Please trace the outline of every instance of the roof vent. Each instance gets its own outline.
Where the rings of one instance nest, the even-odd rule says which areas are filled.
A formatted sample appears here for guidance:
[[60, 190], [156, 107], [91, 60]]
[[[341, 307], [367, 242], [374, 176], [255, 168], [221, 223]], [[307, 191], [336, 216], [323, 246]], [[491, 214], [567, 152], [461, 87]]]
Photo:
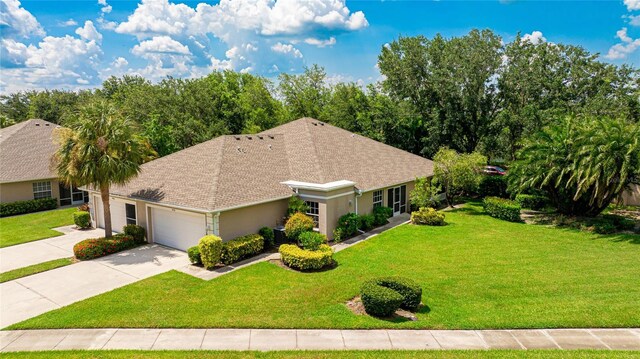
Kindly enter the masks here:
[[315, 122], [311, 123], [315, 126], [316, 126], [319, 124]]
[[272, 146], [270, 143], [268, 146], [269, 150], [272, 150]]
[[257, 135], [257, 138], [262, 140], [263, 138], [264, 140], [264, 136], [260, 135]]
[[272, 139], [276, 138], [272, 135], [269, 135], [267, 136], [271, 139]]
[[239, 136], [233, 136], [236, 140], [240, 140], [242, 138]]
[[45, 123], [45, 126], [49, 126], [49, 123]]
[[38, 123], [34, 123], [36, 124], [34, 125], [39, 127], [41, 125]]
[[238, 147], [237, 148], [237, 152], [240, 153], [246, 153], [246, 149]]
[[246, 136], [247, 139], [252, 140], [252, 136]]

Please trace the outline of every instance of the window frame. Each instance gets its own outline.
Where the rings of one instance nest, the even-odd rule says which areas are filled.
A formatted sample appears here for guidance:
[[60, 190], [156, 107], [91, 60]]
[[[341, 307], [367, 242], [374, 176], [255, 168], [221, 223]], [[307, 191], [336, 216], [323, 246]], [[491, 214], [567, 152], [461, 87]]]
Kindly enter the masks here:
[[[32, 191], [34, 200], [39, 199], [52, 198], [52, 190], [51, 181], [40, 181], [38, 182], [33, 182], [32, 185]], [[40, 195], [42, 194], [46, 194], [44, 196]]]
[[314, 225], [314, 229], [318, 229], [319, 227], [319, 202], [313, 201], [304, 201], [307, 206], [307, 210], [305, 214], [313, 219]]
[[[384, 202], [383, 199], [383, 192], [385, 192], [381, 189], [379, 190], [374, 190], [372, 194], [373, 208], [382, 207]], [[376, 198], [379, 197], [378, 199]]]
[[[137, 216], [136, 205], [134, 204], [129, 203], [125, 203], [125, 221], [127, 225], [128, 225], [132, 224], [137, 225]], [[133, 206], [133, 217], [131, 217], [130, 218], [128, 209], [131, 208], [128, 206]]]

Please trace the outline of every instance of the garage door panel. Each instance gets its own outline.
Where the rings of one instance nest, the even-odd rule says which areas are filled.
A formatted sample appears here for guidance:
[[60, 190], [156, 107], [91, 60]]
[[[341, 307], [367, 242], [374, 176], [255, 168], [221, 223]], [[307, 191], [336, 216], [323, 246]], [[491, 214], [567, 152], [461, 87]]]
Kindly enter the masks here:
[[[126, 216], [125, 203], [111, 199], [110, 202], [110, 206], [112, 229], [115, 233], [116, 232], [120, 233], [126, 223]], [[97, 219], [97, 224], [99, 228], [104, 228], [105, 223], [104, 220], [104, 212], [102, 200], [96, 196], [95, 199], [95, 207], [94, 212]]]
[[200, 238], [206, 234], [206, 225], [205, 216], [201, 214], [193, 214], [181, 211], [175, 211], [168, 209], [152, 207], [151, 212], [152, 234], [154, 243], [160, 244], [186, 251], [189, 247], [197, 245]]

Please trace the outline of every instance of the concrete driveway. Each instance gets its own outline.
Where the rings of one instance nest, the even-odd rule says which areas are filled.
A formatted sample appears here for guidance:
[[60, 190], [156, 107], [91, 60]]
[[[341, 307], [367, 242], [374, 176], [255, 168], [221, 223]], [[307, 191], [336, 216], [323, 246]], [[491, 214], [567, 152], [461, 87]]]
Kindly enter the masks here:
[[64, 227], [54, 228], [54, 230], [64, 233], [64, 235], [12, 246], [0, 248], [0, 273], [23, 267], [45, 262], [61, 258], [73, 257], [73, 246], [84, 239], [104, 237], [104, 229], [76, 230], [73, 225]]
[[189, 265], [188, 255], [184, 252], [153, 244], [143, 246], [97, 259], [78, 263], [0, 284], [0, 328], [19, 322], [46, 312], [123, 286], [154, 275]]

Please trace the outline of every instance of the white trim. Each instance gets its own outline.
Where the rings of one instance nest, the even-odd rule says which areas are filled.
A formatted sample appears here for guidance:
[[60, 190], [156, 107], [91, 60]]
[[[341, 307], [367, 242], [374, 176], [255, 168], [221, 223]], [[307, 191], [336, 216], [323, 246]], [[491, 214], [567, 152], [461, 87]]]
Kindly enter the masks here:
[[157, 208], [174, 211], [183, 212], [194, 215], [205, 215], [211, 212], [208, 211], [204, 211], [200, 210], [199, 211], [183, 209], [184, 208], [178, 208], [170, 206], [161, 205], [145, 202], [147, 207], [153, 208]]
[[281, 183], [288, 186], [292, 188], [299, 189], [312, 190], [316, 191], [327, 192], [352, 186], [355, 186], [355, 182], [350, 181], [346, 180], [341, 180], [322, 184], [316, 183], [305, 182], [289, 180]]
[[305, 198], [314, 199], [322, 199], [326, 200], [340, 197], [348, 195], [355, 195], [355, 192], [345, 192], [343, 193], [342, 193], [330, 196], [324, 196], [310, 195], [302, 193], [299, 194], [300, 198], [305, 199]]

